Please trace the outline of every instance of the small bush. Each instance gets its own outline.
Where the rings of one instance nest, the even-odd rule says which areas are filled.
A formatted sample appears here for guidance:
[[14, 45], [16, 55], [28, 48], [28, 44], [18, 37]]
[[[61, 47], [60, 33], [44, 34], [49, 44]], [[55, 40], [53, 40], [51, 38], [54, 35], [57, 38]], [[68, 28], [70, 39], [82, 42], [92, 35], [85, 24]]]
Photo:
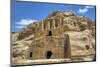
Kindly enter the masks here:
[[83, 31], [88, 27], [84, 24], [80, 24], [80, 30]]

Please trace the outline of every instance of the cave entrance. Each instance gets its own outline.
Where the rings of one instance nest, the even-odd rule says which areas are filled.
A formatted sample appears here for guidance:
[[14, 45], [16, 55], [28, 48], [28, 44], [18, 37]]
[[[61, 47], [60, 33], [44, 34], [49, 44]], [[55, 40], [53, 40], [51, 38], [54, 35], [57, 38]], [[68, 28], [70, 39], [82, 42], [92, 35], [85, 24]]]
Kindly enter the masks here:
[[48, 34], [48, 36], [52, 36], [52, 31], [49, 31]]
[[51, 58], [52, 54], [52, 52], [51, 51], [47, 51], [46, 58], [49, 59]]
[[30, 52], [30, 59], [32, 56], [32, 52]]
[[47, 35], [45, 36], [52, 36], [52, 31], [48, 31]]

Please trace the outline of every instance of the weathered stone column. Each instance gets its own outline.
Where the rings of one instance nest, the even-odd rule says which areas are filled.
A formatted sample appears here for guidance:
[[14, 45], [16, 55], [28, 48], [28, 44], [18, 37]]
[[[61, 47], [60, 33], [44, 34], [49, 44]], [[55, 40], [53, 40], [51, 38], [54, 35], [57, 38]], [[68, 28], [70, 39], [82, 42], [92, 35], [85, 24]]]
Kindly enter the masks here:
[[61, 18], [59, 18], [59, 23], [60, 27], [62, 23], [61, 21]]
[[48, 29], [50, 29], [50, 20], [48, 20]]
[[56, 20], [52, 19], [53, 27], [55, 30], [55, 21]]
[[51, 18], [49, 22], [51, 22], [49, 24], [51, 25], [49, 25], [51, 30], [52, 26], [52, 20]]
[[42, 19], [42, 31], [44, 31], [44, 24]]
[[63, 18], [58, 19], [60, 20], [60, 26], [64, 25], [63, 24]]

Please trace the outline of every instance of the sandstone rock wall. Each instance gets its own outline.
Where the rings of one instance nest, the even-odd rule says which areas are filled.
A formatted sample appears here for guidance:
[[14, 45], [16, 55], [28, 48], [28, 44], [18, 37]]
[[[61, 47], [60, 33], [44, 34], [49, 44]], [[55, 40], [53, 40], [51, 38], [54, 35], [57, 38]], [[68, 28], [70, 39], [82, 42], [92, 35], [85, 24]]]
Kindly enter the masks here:
[[[86, 17], [82, 16], [77, 16], [76, 17], [75, 12], [71, 11], [56, 11], [51, 14], [45, 19], [35, 23], [31, 24], [28, 25], [27, 28], [23, 29], [21, 32], [12, 35], [12, 39], [13, 43], [12, 42], [13, 49], [12, 47], [13, 56], [14, 58], [18, 57], [22, 57], [20, 58], [30, 60], [34, 59], [38, 59], [43, 58], [41, 59], [46, 59], [46, 52], [50, 50], [53, 54], [51, 57], [52, 58], [64, 58], [64, 54], [69, 58], [71, 59], [73, 57], [79, 57], [83, 56], [84, 59], [87, 56], [91, 56], [91, 55], [95, 56], [95, 48], [96, 50], [95, 43], [95, 22]], [[63, 35], [68, 35], [69, 39], [66, 39], [69, 41], [65, 41], [67, 40], [63, 38], [67, 38]], [[33, 53], [31, 59], [29, 56], [31, 51]], [[68, 44], [67, 45], [67, 47], [64, 46], [64, 43]], [[94, 57], [91, 58], [94, 59]], [[35, 53], [37, 54], [34, 54]]]

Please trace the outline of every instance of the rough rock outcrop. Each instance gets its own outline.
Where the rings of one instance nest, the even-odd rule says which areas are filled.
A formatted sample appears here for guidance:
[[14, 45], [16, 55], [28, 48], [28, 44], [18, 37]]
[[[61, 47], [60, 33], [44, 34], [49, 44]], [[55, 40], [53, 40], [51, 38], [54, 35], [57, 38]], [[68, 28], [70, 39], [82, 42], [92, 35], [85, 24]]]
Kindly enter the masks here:
[[[93, 21], [91, 19], [88, 18], [83, 16], [77, 16], [77, 15], [75, 15], [75, 12], [72, 11], [55, 11], [51, 14], [47, 18], [38, 22], [30, 24], [25, 28], [21, 32], [15, 33], [12, 34], [12, 55], [13, 55], [13, 58], [19, 58], [20, 57], [20, 59], [26, 59], [25, 56], [24, 56], [27, 50], [31, 47], [33, 40], [35, 38], [35, 35], [37, 35], [39, 36], [42, 35], [43, 33], [38, 33], [45, 29], [47, 30], [47, 29], [50, 29], [51, 28], [53, 30], [52, 27], [50, 27], [50, 25], [49, 26], [47, 26], [48, 24], [47, 23], [49, 23], [50, 22], [51, 25], [53, 25], [54, 23], [52, 23], [53, 22], [55, 21], [55, 27], [53, 26], [54, 27], [54, 29], [57, 28], [58, 31], [61, 28], [62, 30], [59, 32], [59, 34], [61, 33], [61, 35], [68, 34], [70, 39], [70, 45], [71, 45], [71, 56], [72, 56], [72, 59], [76, 57], [81, 57], [81, 56], [89, 56], [90, 55], [90, 57], [88, 57], [88, 58], [91, 58], [93, 60], [95, 55], [95, 49], [97, 48], [95, 46], [96, 44], [95, 44], [95, 21]], [[42, 23], [44, 23], [44, 27], [42, 27]], [[86, 60], [85, 58], [87, 58], [87, 57], [83, 57], [85, 61]], [[60, 21], [61, 23], [60, 24], [58, 23]], [[64, 20], [60, 20], [60, 18]], [[56, 31], [54, 35], [56, 35]], [[53, 19], [52, 21], [51, 19]], [[46, 23], [47, 25], [45, 25]], [[38, 32], [37, 34], [36, 32]], [[92, 54], [92, 57], [91, 57]], [[15, 60], [15, 59], [12, 59]], [[16, 61], [13, 61], [16, 62]], [[61, 26], [61, 25], [63, 25]], [[88, 59], [87, 60], [88, 61]], [[52, 24], [51, 23], [52, 23]], [[58, 33], [58, 32], [57, 32]], [[67, 48], [66, 48], [67, 49]], [[77, 59], [78, 60], [78, 59]], [[83, 60], [83, 59], [82, 59]]]

